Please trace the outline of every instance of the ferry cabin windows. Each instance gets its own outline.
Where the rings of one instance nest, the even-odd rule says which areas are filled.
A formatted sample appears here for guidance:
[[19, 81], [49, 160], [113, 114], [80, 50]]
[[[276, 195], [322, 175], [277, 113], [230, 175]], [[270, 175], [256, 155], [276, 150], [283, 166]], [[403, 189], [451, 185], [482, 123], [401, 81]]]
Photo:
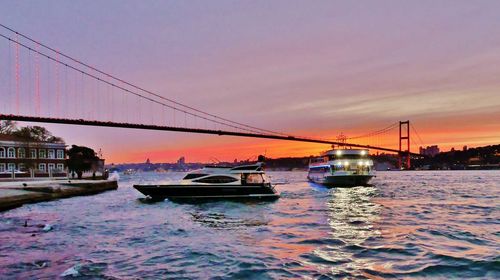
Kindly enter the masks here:
[[64, 150], [57, 150], [57, 159], [64, 159]]
[[365, 156], [357, 154], [343, 154], [339, 156], [337, 155], [330, 155], [326, 158], [330, 161], [337, 160], [337, 159], [341, 160], [348, 159], [356, 159], [365, 158]]
[[11, 147], [10, 147], [7, 150], [7, 157], [10, 158], [15, 158], [15, 153], [16, 155], [15, 148]]
[[364, 172], [368, 172], [371, 171], [371, 166], [369, 161], [356, 160], [354, 160], [349, 161], [338, 161], [333, 165], [332, 166], [333, 172], [340, 171], [348, 171], [360, 174]]
[[48, 152], [48, 158], [51, 159], [55, 159], [55, 150], [53, 149], [49, 149]]
[[323, 173], [330, 172], [330, 168], [326, 166], [321, 166], [319, 167], [312, 167], [310, 168], [310, 172], [315, 173]]
[[37, 150], [36, 149], [32, 149], [30, 150], [31, 156], [31, 158], [34, 159], [36, 158]]
[[224, 184], [238, 181], [238, 180], [232, 177], [226, 176], [211, 176], [209, 177], [208, 177], [196, 180], [194, 182], [204, 183], [217, 184]]
[[39, 158], [41, 159], [45, 159], [46, 157], [46, 150], [44, 149], [39, 149]]
[[1, 147], [0, 148], [0, 158], [5, 158], [6, 153], [5, 148]]
[[38, 167], [39, 171], [44, 172], [46, 172], [46, 164], [42, 163], [38, 165]]
[[25, 149], [23, 148], [18, 148], [18, 158], [25, 158], [26, 154]]
[[61, 172], [65, 171], [64, 170], [64, 164], [57, 164], [57, 170]]
[[7, 171], [8, 170], [10, 172], [14, 171], [15, 169], [15, 163], [8, 163]]
[[5, 167], [5, 163], [0, 163], [0, 173], [3, 172], [7, 171], [6, 170]]
[[53, 171], [55, 168], [55, 164], [53, 163], [49, 163], [48, 165], [48, 169], [49, 171]]
[[345, 161], [341, 161], [343, 162], [339, 162], [334, 165], [334, 171], [352, 171], [356, 170], [357, 166], [355, 162]]
[[18, 164], [18, 170], [23, 171], [25, 170], [25, 165], [23, 163], [19, 163], [21, 164]]

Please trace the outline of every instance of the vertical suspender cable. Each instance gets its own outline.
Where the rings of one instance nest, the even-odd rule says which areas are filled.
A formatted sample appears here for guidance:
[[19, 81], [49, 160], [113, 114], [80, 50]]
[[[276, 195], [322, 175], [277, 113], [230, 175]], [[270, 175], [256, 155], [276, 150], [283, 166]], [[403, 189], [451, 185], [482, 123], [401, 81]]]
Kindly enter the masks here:
[[20, 110], [20, 74], [20, 57], [19, 50], [20, 52], [20, 47], [18, 43], [18, 36], [16, 36], [15, 55], [15, 69], [16, 89], [16, 98], [15, 100], [16, 112], [19, 116]]

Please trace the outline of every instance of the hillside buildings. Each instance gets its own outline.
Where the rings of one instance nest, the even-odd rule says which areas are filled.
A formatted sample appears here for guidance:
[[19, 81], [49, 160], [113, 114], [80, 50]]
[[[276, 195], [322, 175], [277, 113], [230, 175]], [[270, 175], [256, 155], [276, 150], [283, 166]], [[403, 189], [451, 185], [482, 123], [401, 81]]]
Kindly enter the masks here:
[[420, 154], [428, 156], [433, 157], [440, 153], [439, 147], [436, 145], [432, 145], [434, 146], [428, 146], [425, 148], [421, 147], [419, 148], [419, 152]]

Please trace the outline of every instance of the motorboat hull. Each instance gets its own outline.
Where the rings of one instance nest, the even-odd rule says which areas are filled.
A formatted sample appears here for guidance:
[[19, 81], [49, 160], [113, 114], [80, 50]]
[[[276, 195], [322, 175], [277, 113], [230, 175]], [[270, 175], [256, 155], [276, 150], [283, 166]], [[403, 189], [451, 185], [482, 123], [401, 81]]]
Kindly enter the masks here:
[[329, 187], [348, 187], [365, 186], [369, 186], [369, 182], [374, 175], [339, 175], [335, 176], [325, 176], [320, 178], [316, 177], [309, 177], [309, 180], [312, 182], [323, 185]]
[[163, 200], [167, 198], [171, 200], [189, 199], [190, 200], [194, 199], [198, 200], [203, 199], [249, 199], [272, 200], [278, 199], [280, 195], [275, 192], [274, 188], [269, 185], [241, 186], [240, 185], [134, 185], [134, 188], [146, 196], [154, 200]]

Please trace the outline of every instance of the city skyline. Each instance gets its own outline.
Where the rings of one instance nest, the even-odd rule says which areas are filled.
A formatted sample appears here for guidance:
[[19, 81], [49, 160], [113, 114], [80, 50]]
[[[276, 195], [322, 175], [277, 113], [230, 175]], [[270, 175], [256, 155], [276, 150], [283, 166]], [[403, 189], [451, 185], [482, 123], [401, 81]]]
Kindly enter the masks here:
[[[438, 145], [443, 149], [480, 146], [500, 143], [500, 81], [497, 77], [500, 60], [500, 37], [497, 33], [500, 23], [495, 12], [500, 6], [496, 1], [483, 1], [481, 7], [465, 1], [406, 3], [391, 1], [366, 3], [318, 1], [314, 6], [301, 1], [272, 2], [254, 1], [204, 3], [156, 2], [146, 5], [126, 1], [97, 3], [55, 1], [48, 5], [35, 2], [6, 1], [0, 14], [2, 22], [91, 64], [167, 97], [214, 114], [262, 128], [283, 131], [290, 134], [333, 139], [341, 133], [356, 136], [401, 120], [409, 120], [416, 126], [425, 145]], [[68, 144], [87, 145], [97, 150], [102, 149], [108, 162], [141, 162], [149, 157], [152, 161], [174, 161], [183, 155], [190, 161], [208, 161], [212, 156], [224, 160], [243, 159], [265, 153], [270, 157], [311, 155], [327, 149], [325, 145], [176, 133], [55, 125], [44, 125], [56, 135], [63, 137]], [[392, 139], [377, 139], [381, 143], [395, 147], [398, 139], [395, 135]]]

